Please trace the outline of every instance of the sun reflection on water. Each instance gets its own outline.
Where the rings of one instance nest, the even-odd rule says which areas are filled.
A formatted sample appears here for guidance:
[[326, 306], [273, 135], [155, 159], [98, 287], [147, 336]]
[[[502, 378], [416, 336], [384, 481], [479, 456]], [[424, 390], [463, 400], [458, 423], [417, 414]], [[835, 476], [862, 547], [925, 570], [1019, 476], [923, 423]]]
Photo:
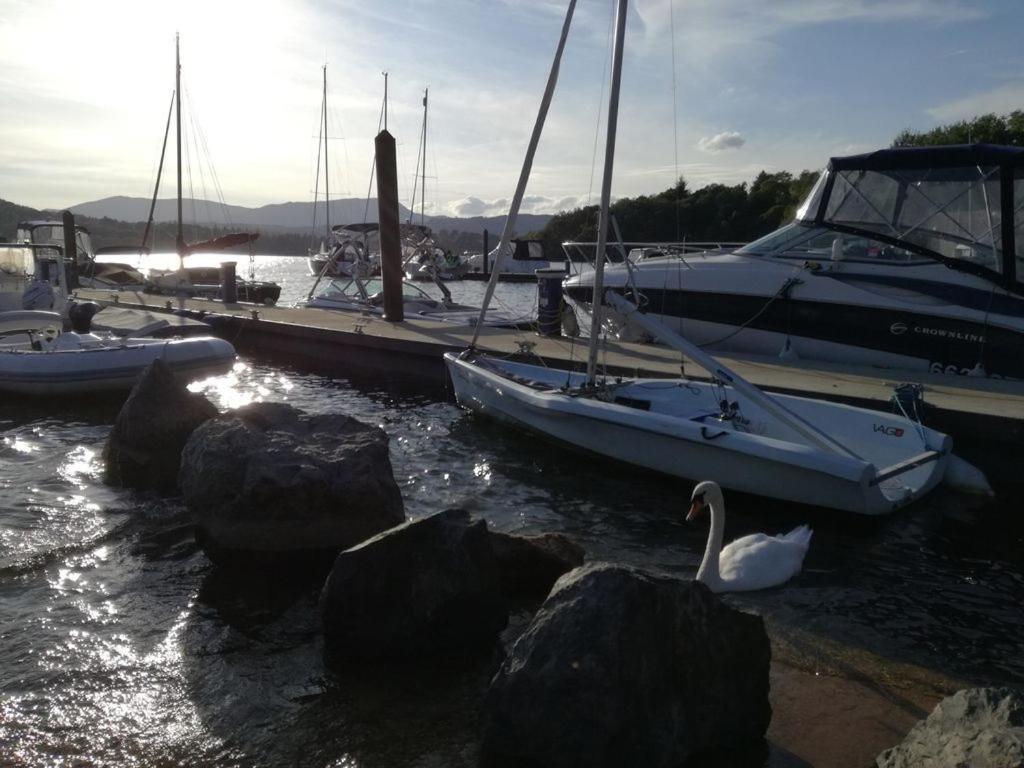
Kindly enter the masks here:
[[98, 457], [98, 452], [92, 448], [80, 444], [69, 450], [63, 461], [59, 466], [57, 471], [60, 478], [81, 488], [85, 486], [87, 480], [95, 479], [101, 476], [103, 469], [102, 464]]
[[254, 402], [260, 402], [270, 398], [281, 401], [287, 401], [289, 392], [295, 387], [294, 382], [284, 373], [266, 374], [258, 378], [251, 365], [245, 362], [237, 361], [229, 373], [194, 382], [188, 386], [190, 391], [202, 394], [208, 398], [221, 410], [233, 410]]

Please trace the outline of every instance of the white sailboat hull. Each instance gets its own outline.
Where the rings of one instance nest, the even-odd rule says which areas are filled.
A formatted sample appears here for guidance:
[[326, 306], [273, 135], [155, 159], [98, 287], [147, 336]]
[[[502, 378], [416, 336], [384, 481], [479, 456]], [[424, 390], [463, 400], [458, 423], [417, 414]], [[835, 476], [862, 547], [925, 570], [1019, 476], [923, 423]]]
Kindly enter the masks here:
[[36, 395], [100, 393], [129, 390], [146, 366], [157, 359], [163, 360], [181, 381], [191, 381], [226, 372], [233, 366], [236, 351], [228, 341], [210, 337], [198, 337], [174, 339], [133, 339], [123, 343], [118, 339], [83, 335], [81, 347], [34, 350], [27, 343], [0, 345], [0, 391]]
[[[830, 433], [862, 458], [836, 454], [811, 447], [755, 406], [729, 391], [728, 398], [739, 400], [746, 425], [718, 418], [721, 389], [708, 384], [659, 379], [626, 380], [613, 389], [618, 402], [567, 394], [561, 387], [581, 385], [583, 376], [530, 365], [511, 363], [482, 356], [445, 356], [459, 405], [572, 446], [638, 467], [689, 480], [713, 479], [727, 489], [869, 515], [891, 513], [928, 492], [941, 481], [952, 442], [947, 436], [919, 426], [899, 416], [790, 396], [772, 396], [781, 404], [809, 421], [827, 425]], [[886, 479], [887, 472], [930, 452], [932, 458]]]

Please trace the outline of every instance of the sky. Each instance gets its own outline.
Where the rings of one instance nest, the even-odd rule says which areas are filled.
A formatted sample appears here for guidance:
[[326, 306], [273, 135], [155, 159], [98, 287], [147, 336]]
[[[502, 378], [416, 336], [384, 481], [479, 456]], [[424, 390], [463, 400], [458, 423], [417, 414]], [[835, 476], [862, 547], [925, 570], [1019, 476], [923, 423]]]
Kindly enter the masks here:
[[[386, 71], [389, 75], [389, 130], [397, 139], [401, 200], [410, 204], [420, 133], [423, 89], [429, 87], [426, 205], [427, 214], [494, 215], [508, 211], [567, 5], [565, 0], [207, 0], [0, 0], [0, 198], [32, 207], [56, 209], [109, 196], [151, 197], [174, 80], [174, 36], [180, 32], [187, 155], [186, 194], [248, 206], [314, 199], [323, 66], [327, 66], [331, 197], [367, 196]], [[681, 174], [690, 186], [749, 181], [760, 171], [819, 169], [833, 156], [885, 147], [903, 128], [922, 130], [979, 114], [1024, 108], [1024, 1], [1001, 0], [631, 0], [628, 19], [613, 194], [619, 197], [662, 191]], [[612, 0], [578, 0], [559, 81], [522, 210], [543, 214], [598, 200], [611, 43]], [[167, 165], [160, 197], [173, 195], [173, 164]]]

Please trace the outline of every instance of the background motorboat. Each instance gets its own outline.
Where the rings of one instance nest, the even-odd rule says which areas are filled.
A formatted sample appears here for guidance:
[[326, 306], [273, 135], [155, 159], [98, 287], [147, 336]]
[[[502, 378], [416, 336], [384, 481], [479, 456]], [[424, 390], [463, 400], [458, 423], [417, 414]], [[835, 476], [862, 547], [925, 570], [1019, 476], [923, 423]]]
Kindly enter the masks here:
[[[791, 224], [737, 250], [657, 257], [611, 265], [604, 274], [605, 287], [634, 298], [660, 322], [703, 347], [722, 352], [792, 357], [939, 372], [1024, 378], [1024, 275], [1018, 274], [1018, 259], [1024, 258], [1024, 148], [966, 145], [889, 150], [832, 160]], [[592, 270], [584, 270], [565, 280], [565, 295], [588, 308], [592, 299]], [[609, 323], [624, 338], [643, 337], [622, 316], [612, 313]]]
[[[76, 256], [79, 284], [84, 287], [102, 289], [125, 290], [143, 290], [146, 286], [146, 278], [139, 270], [129, 264], [109, 261], [97, 261], [97, 255], [93, 247], [88, 229], [80, 225], [75, 225]], [[63, 223], [59, 221], [40, 220], [19, 222], [17, 229], [17, 242], [56, 247], [63, 251], [64, 243]]]
[[379, 226], [375, 223], [356, 223], [331, 227], [332, 241], [330, 245], [322, 244], [319, 253], [311, 253], [308, 259], [309, 270], [312, 275], [320, 277], [369, 277], [380, 272]]
[[[381, 278], [362, 279], [354, 278], [339, 278], [329, 281], [323, 291], [307, 299], [303, 306], [322, 309], [365, 312], [383, 316], [383, 282]], [[406, 315], [462, 325], [476, 325], [481, 308], [454, 302], [449, 299], [435, 299], [417, 286], [407, 281], [402, 281], [404, 310]], [[533, 328], [534, 322], [531, 317], [517, 317], [505, 312], [489, 310], [483, 322], [485, 326], [528, 329]]]

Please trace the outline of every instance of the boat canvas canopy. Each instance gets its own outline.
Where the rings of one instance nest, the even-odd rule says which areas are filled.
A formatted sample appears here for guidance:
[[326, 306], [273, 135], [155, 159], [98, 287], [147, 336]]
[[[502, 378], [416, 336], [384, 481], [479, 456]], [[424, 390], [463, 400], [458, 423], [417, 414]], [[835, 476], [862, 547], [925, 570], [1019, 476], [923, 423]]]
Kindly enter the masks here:
[[869, 237], [984, 277], [1018, 293], [1024, 292], [1024, 148], [976, 144], [951, 146], [889, 149], [855, 156], [832, 158], [827, 169], [797, 213], [797, 220], [854, 235]]

